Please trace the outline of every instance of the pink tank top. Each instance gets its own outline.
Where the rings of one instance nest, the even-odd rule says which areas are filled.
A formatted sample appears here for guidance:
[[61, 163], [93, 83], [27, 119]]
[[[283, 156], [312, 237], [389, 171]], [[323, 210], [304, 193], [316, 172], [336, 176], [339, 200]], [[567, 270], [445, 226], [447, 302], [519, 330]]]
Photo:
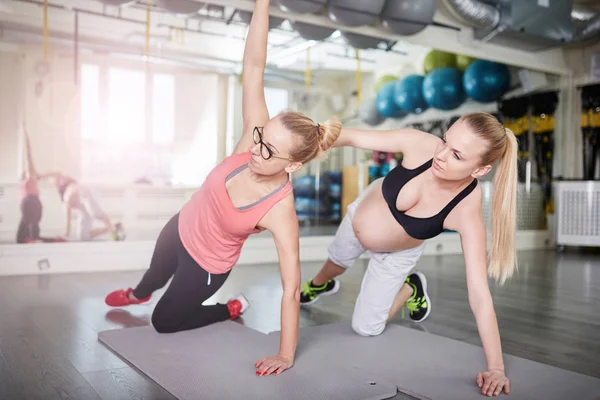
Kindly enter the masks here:
[[33, 178], [30, 178], [20, 183], [20, 201], [22, 202], [25, 197], [30, 196], [34, 196], [39, 197], [40, 193], [37, 179]]
[[250, 235], [261, 231], [255, 227], [273, 206], [292, 192], [292, 185], [289, 181], [256, 203], [239, 209], [234, 206], [230, 199], [225, 185], [228, 177], [232, 177], [246, 168], [252, 154], [247, 152], [230, 156], [226, 158], [212, 170], [201, 187], [183, 207], [180, 212], [179, 219], [179, 232], [180, 238], [185, 248], [192, 258], [203, 268], [210, 273], [217, 274], [225, 273], [232, 269], [239, 258], [243, 244]]

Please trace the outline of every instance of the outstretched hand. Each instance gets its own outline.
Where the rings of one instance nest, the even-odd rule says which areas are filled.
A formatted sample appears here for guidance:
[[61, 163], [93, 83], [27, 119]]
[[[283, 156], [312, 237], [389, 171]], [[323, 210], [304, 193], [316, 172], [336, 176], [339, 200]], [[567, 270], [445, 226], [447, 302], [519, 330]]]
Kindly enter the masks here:
[[287, 369], [291, 368], [293, 364], [293, 360], [291, 357], [285, 356], [278, 354], [278, 355], [267, 357], [260, 360], [255, 364], [256, 369], [256, 374], [260, 376], [266, 376], [272, 374], [278, 375]]
[[509, 379], [505, 376], [504, 372], [500, 370], [490, 370], [486, 372], [478, 372], [476, 380], [478, 387], [482, 389], [482, 394], [490, 397], [493, 396], [498, 396], [504, 390], [505, 394], [510, 394], [510, 383]]

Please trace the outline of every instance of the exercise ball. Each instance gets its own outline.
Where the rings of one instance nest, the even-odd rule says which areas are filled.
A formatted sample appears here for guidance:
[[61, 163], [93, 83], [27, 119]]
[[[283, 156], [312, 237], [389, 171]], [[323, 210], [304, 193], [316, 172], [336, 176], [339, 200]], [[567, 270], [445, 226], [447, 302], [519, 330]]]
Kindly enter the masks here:
[[451, 53], [446, 52], [437, 50], [432, 50], [426, 55], [424, 62], [423, 67], [425, 74], [427, 74], [438, 68], [452, 68], [456, 67], [456, 55]]
[[420, 114], [428, 108], [428, 105], [424, 98], [422, 89], [423, 85], [424, 77], [420, 75], [411, 74], [396, 82], [395, 87], [394, 97], [396, 105], [403, 111], [410, 113]]
[[385, 27], [400, 35], [413, 35], [425, 29], [428, 25], [432, 23], [436, 7], [436, 0], [388, 0], [382, 12], [381, 19]]
[[[243, 22], [247, 24], [250, 24], [252, 17], [253, 13], [251, 12], [239, 10], [237, 11], [238, 15]], [[269, 29], [274, 29], [279, 27], [284, 21], [284, 19], [276, 17], [271, 17], [270, 15], [269, 20]]]
[[275, 0], [281, 10], [285, 12], [300, 13], [315, 13], [321, 10], [326, 4], [328, 0]]
[[374, 86], [375, 92], [379, 91], [380, 87], [387, 83], [398, 80], [397, 76], [391, 75], [384, 75], [377, 79], [377, 80]]
[[182, 15], [192, 15], [197, 13], [205, 4], [195, 1], [191, 0], [156, 0], [155, 5], [160, 8], [173, 14]]
[[465, 101], [466, 97], [462, 83], [462, 72], [455, 68], [441, 68], [433, 71], [425, 76], [423, 83], [423, 97], [429, 106], [435, 108], [442, 110], [451, 110], [458, 107]]
[[379, 113], [383, 116], [387, 118], [402, 118], [407, 115], [407, 114], [396, 105], [394, 98], [395, 86], [396, 82], [388, 82], [381, 87], [377, 93], [376, 99], [377, 103], [377, 109]]
[[379, 125], [385, 121], [385, 117], [379, 114], [377, 107], [377, 101], [375, 97], [369, 99], [362, 102], [359, 108], [359, 117], [362, 122], [370, 126], [375, 126]]
[[294, 21], [294, 22], [289, 21], [292, 27], [300, 36], [306, 40], [313, 40], [318, 41], [327, 39], [330, 36], [336, 31], [333, 29], [312, 25]]
[[328, 12], [330, 19], [343, 25], [354, 27], [368, 25], [379, 17], [385, 4], [385, 0], [371, 0], [367, 1], [363, 0], [330, 0], [328, 6]]
[[463, 76], [463, 83], [466, 94], [475, 101], [483, 103], [488, 103], [496, 100], [508, 90], [510, 86], [510, 72], [507, 66], [503, 64], [495, 62], [483, 60], [476, 60], [467, 68]]
[[370, 37], [371, 36], [366, 36], [354, 33], [346, 32], [342, 32], [342, 35], [348, 44], [353, 47], [357, 49], [364, 49], [377, 48], [382, 39]]
[[477, 59], [474, 58], [469, 56], [461, 55], [457, 55], [456, 58], [456, 64], [457, 68], [464, 72], [471, 63]]

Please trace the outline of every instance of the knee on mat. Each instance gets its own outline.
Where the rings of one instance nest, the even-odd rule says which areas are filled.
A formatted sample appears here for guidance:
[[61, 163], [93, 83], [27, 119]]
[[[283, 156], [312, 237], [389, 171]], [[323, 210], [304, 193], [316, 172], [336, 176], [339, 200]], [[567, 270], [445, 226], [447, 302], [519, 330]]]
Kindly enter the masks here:
[[365, 337], [376, 336], [380, 335], [383, 331], [385, 327], [383, 323], [381, 327], [377, 327], [366, 325], [368, 324], [361, 323], [353, 319], [352, 322], [352, 328], [357, 334]]
[[151, 321], [153, 326], [157, 332], [162, 334], [173, 333], [177, 332], [178, 330], [173, 321], [169, 321], [168, 318], [156, 313], [153, 313]]

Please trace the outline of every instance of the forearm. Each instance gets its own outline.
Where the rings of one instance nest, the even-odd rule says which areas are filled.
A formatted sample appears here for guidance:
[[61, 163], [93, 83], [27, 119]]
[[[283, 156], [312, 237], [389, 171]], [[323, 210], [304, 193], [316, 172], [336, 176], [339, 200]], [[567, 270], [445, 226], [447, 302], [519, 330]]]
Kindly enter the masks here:
[[243, 61], [243, 68], [252, 67], [264, 68], [266, 64], [267, 50], [267, 41], [269, 26], [269, 0], [257, 0], [254, 10], [252, 19], [250, 24], [248, 36], [247, 35]]
[[504, 371], [504, 365], [500, 337], [499, 330], [496, 316], [492, 301], [490, 300], [479, 304], [473, 311], [487, 363], [488, 370], [499, 370]]
[[286, 292], [285, 290], [282, 297], [281, 310], [281, 323], [280, 354], [294, 359], [297, 342], [299, 326], [299, 290]]

